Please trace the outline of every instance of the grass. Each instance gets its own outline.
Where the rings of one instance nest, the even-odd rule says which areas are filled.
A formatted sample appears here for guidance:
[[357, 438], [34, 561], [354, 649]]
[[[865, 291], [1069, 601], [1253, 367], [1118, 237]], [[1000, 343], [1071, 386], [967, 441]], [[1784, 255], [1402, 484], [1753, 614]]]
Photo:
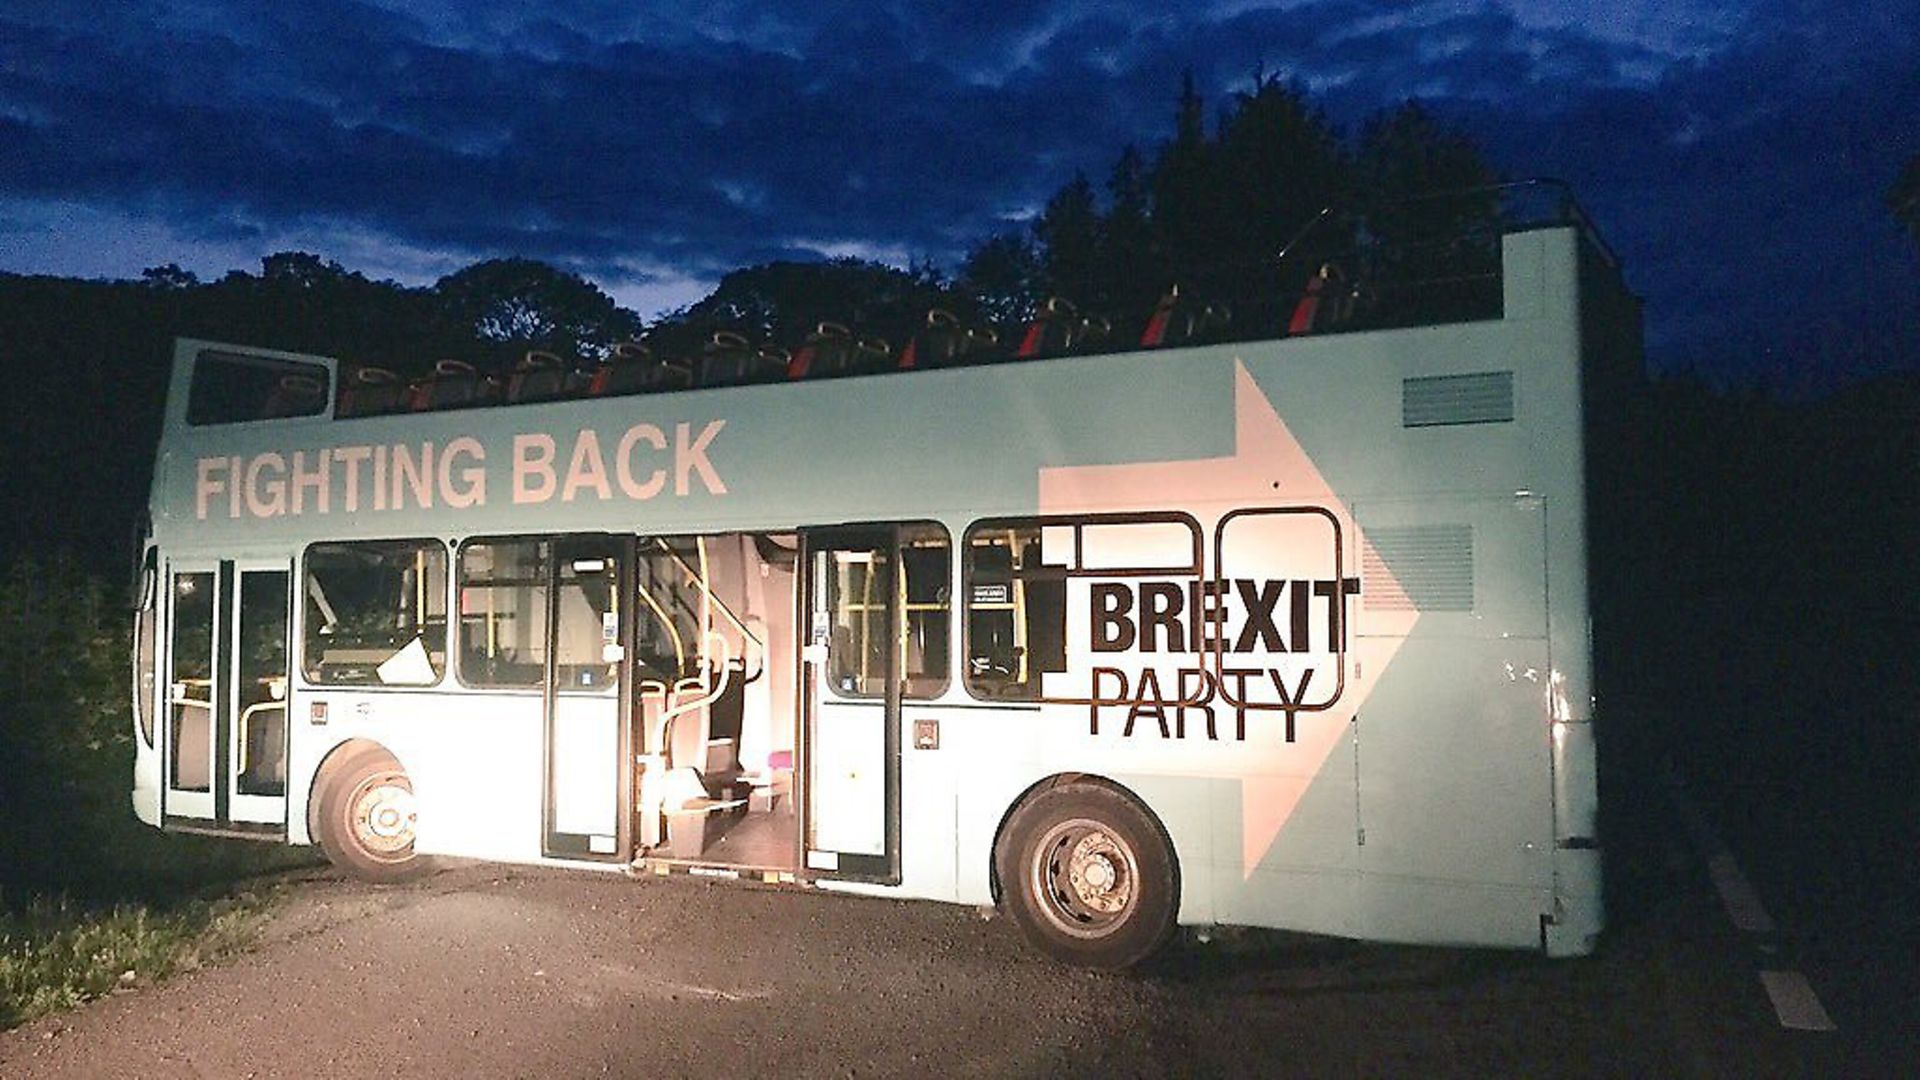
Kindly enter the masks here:
[[243, 949], [257, 931], [276, 893], [258, 875], [316, 861], [312, 849], [160, 832], [137, 821], [128, 802], [136, 735], [130, 708], [129, 614], [107, 583], [68, 560], [56, 558], [0, 566], [0, 823], [0, 1000], [0, 1029], [200, 966]]
[[254, 939], [276, 895], [270, 890], [247, 890], [214, 900], [191, 900], [166, 911], [141, 905], [120, 905], [100, 912], [64, 901], [36, 901], [17, 914], [0, 914], [0, 1031], [120, 991], [130, 989], [200, 967], [244, 950]]

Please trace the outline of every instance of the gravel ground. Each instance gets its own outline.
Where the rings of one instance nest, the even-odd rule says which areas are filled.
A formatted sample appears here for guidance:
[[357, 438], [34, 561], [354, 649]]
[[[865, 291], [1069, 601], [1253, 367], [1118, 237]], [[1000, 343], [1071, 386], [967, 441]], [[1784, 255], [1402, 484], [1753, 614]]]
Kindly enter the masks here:
[[326, 875], [296, 884], [253, 950], [233, 961], [0, 1035], [0, 1077], [726, 1076], [1611, 1075], [1764, 1074], [1784, 1058], [1756, 990], [1724, 959], [1710, 904], [1693, 890], [1672, 899], [1658, 923], [1627, 928], [1593, 959], [1555, 963], [1516, 954], [1374, 946], [1251, 932], [1185, 946], [1144, 974], [1104, 975], [1060, 967], [1028, 949], [1011, 923], [966, 909], [681, 878], [650, 879], [466, 864], [404, 886], [373, 887]]

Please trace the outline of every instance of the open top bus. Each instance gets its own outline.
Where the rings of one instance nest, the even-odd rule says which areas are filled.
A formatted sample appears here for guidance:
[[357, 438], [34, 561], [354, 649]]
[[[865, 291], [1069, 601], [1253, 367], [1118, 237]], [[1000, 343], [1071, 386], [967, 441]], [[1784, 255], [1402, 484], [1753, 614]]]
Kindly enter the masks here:
[[1345, 228], [1313, 247], [1296, 296], [1266, 298], [1267, 324], [1224, 331], [1223, 307], [1170, 294], [1140, 325], [1079, 351], [1058, 324], [1001, 348], [935, 314], [908, 358], [823, 328], [803, 372], [730, 342], [683, 362], [636, 346], [607, 359], [605, 378], [568, 379], [552, 358], [529, 358], [516, 391], [480, 408], [476, 373], [442, 365], [419, 384], [368, 377], [334, 359], [198, 341], [179, 342], [153, 487], [136, 631], [134, 808], [158, 827], [320, 845], [339, 866], [377, 881], [405, 876], [431, 855], [667, 873], [675, 870], [1008, 908], [1038, 945], [1065, 960], [1110, 968], [1139, 962], [1181, 925], [1236, 924], [1396, 941], [1588, 952], [1602, 924], [1588, 567], [1588, 429], [1594, 400], [1639, 370], [1639, 314], [1613, 258], [1561, 188], [1533, 183], [1476, 194], [1474, 226], [1445, 258], [1382, 247], [1381, 232]]

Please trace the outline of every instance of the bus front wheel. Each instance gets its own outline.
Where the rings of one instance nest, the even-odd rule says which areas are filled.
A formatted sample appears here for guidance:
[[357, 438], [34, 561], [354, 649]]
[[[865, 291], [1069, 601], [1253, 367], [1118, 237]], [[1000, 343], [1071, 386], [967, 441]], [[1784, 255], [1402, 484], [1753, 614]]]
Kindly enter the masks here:
[[366, 881], [391, 882], [405, 879], [420, 871], [422, 862], [414, 852], [414, 835], [417, 816], [411, 782], [393, 756], [375, 746], [354, 751], [329, 769], [322, 788], [316, 822], [319, 841], [329, 860], [343, 870]]
[[1160, 950], [1171, 936], [1179, 903], [1179, 879], [1176, 858], [1160, 824], [1137, 802], [1118, 790], [1090, 782], [1070, 782], [1040, 791], [1016, 809], [1003, 834], [996, 865], [1006, 904], [1030, 941], [1055, 958], [1076, 965], [1110, 970], [1131, 967]]

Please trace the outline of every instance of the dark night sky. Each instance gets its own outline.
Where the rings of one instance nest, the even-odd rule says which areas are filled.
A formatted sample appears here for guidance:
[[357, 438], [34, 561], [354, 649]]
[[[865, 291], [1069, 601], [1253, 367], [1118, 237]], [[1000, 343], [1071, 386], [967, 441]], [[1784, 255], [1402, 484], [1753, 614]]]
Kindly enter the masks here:
[[1882, 201], [1902, 162], [1920, 151], [1920, 39], [1910, 1], [1818, 4], [1773, 0], [1722, 6], [1671, 0], [1372, 4], [1352, 0], [1226, 1], [1189, 5], [1030, 0], [984, 5], [829, 0], [710, 3], [301, 0], [297, 3], [10, 0], [0, 4], [0, 270], [125, 278], [173, 261], [209, 278], [288, 248], [314, 251], [374, 276], [421, 283], [486, 256], [530, 255], [583, 273], [645, 316], [699, 298], [725, 270], [766, 260], [844, 255], [952, 266], [971, 243], [1028, 215], [1078, 168], [1099, 181], [1126, 142], [1152, 146], [1169, 134], [1181, 71], [1192, 69], [1211, 108], [1263, 70], [1300, 81], [1348, 131], [1376, 108], [1416, 96], [1476, 134], [1508, 175], [1556, 175], [1572, 181], [1646, 297], [1653, 364], [1814, 389], [1875, 371], [1920, 369], [1920, 248], [1895, 227]]

